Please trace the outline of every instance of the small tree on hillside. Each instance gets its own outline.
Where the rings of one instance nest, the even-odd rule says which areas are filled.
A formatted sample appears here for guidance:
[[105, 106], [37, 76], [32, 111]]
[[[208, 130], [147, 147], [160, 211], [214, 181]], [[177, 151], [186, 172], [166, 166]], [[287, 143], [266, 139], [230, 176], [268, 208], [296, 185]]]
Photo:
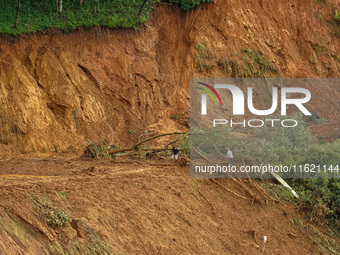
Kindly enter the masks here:
[[16, 16], [14, 27], [15, 28], [17, 28], [19, 16], [20, 6], [20, 0], [17, 0], [17, 3]]
[[62, 12], [62, 0], [56, 0], [56, 14], [60, 14], [61, 16]]

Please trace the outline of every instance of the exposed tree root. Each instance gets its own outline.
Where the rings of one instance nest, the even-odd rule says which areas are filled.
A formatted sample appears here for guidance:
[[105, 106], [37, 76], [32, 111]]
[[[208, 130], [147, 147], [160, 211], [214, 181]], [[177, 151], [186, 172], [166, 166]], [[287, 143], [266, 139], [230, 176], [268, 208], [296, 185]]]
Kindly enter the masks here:
[[244, 183], [237, 179], [233, 178], [230, 179], [232, 180], [242, 188], [246, 193], [252, 197], [253, 200], [254, 198], [254, 201], [260, 201], [260, 199], [247, 187], [246, 187]]
[[201, 189], [197, 189], [198, 191], [205, 200], [206, 198], [206, 200], [211, 206], [213, 211], [214, 210], [216, 209], [214, 205], [212, 203], [200, 190]]
[[238, 194], [222, 185], [218, 182], [213, 179], [211, 179], [211, 181], [218, 185], [229, 192], [237, 196], [238, 197], [243, 198], [241, 199], [249, 200], [249, 199], [243, 196]]

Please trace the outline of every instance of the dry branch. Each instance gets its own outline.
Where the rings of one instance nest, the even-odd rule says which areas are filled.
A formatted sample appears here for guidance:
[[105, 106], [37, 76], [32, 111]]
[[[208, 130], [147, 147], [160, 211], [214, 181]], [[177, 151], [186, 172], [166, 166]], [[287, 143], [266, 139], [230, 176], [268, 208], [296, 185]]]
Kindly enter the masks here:
[[237, 196], [238, 197], [242, 198], [246, 200], [247, 200], [249, 199], [245, 197], [236, 193], [233, 191], [225, 187], [216, 181], [212, 179], [211, 180], [211, 181], [218, 185], [229, 192]]
[[210, 161], [208, 158], [201, 153], [194, 147], [192, 147], [192, 150], [196, 153], [203, 158], [208, 161]]
[[244, 183], [241, 182], [241, 181], [234, 178], [231, 178], [231, 180], [232, 180], [237, 184], [249, 195], [254, 199], [256, 200], [254, 201], [259, 201], [259, 200], [255, 194], [251, 191], [250, 190], [250, 189], [245, 186]]
[[203, 194], [200, 190], [201, 189], [197, 189], [199, 193], [200, 193], [203, 198], [205, 198], [207, 202], [211, 205], [212, 209], [215, 210], [215, 208], [211, 201], [204, 195]]
[[176, 139], [170, 142], [163, 147], [166, 148], [170, 145], [174, 143], [184, 139], [183, 136], [182, 138]]
[[139, 142], [131, 147], [127, 148], [118, 149], [118, 150], [109, 151], [108, 153], [110, 154], [114, 154], [120, 152], [136, 150], [138, 146], [151, 140], [164, 136], [172, 135], [177, 134], [188, 134], [188, 132], [171, 132], [173, 133], [168, 133], [160, 134], [144, 140], [140, 142]]

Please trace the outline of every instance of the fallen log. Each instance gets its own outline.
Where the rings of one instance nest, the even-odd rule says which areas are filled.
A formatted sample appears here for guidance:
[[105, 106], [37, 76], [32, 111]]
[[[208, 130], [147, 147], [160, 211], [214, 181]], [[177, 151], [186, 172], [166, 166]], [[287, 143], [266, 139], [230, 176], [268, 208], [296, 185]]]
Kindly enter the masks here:
[[299, 197], [299, 196], [285, 181], [277, 174], [273, 172], [270, 172], [273, 177], [285, 187], [289, 189], [292, 193], [294, 196], [294, 197], [298, 199]]
[[209, 162], [210, 161], [212, 160], [209, 159], [201, 153], [194, 147], [192, 145], [192, 150], [200, 156]]
[[151, 140], [164, 136], [179, 134], [187, 134], [190, 132], [171, 132], [173, 133], [168, 133], [160, 134], [144, 140], [140, 142], [139, 142], [131, 147], [118, 149], [116, 150], [108, 151], [108, 154], [112, 155], [113, 154], [126, 151], [131, 151], [136, 150], [138, 146]]
[[184, 140], [183, 136], [182, 138], [176, 139], [170, 142], [163, 147], [165, 148], [169, 147], [168, 146], [181, 140]]

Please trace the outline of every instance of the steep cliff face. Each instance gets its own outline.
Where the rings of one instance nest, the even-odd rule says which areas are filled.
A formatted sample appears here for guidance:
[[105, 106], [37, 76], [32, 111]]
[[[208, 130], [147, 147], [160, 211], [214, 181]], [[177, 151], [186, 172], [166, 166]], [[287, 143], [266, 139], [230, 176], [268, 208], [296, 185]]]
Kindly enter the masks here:
[[[161, 132], [187, 129], [189, 125], [189, 77], [323, 77], [339, 77], [340, 64], [338, 28], [331, 20], [330, 9], [340, 9], [339, 3], [333, 0], [327, 5], [301, 0], [292, 2], [280, 1], [233, 1], [216, 1], [202, 6], [191, 12], [184, 12], [166, 4], [160, 4], [153, 13], [151, 19], [137, 31], [125, 30], [114, 31], [102, 28], [83, 29], [67, 34], [52, 30], [38, 34], [23, 35], [16, 38], [2, 38], [0, 44], [0, 145], [3, 155], [9, 155], [14, 152], [47, 152], [62, 150], [93, 141], [101, 141], [108, 144], [126, 145], [135, 140], [147, 130]], [[322, 109], [314, 109], [324, 118], [338, 118], [340, 90], [315, 91], [326, 94]], [[262, 62], [253, 61], [258, 55]], [[333, 97], [327, 98], [331, 93]]]
[[[99, 31], [101, 29], [83, 30], [67, 35], [51, 30], [48, 35], [30, 36], [24, 40], [17, 38], [14, 43], [4, 39], [2, 43], [1, 58], [1, 112], [3, 116], [11, 116], [5, 120], [7, 126], [3, 133], [15, 132], [17, 139], [10, 139], [7, 143], [18, 141], [23, 151], [40, 151], [53, 150], [57, 147], [64, 149], [71, 145], [97, 140], [102, 140], [119, 145], [123, 145], [130, 140], [149, 128], [153, 123], [157, 131], [174, 130], [187, 128], [189, 100], [187, 79], [182, 78], [182, 66], [174, 59], [181, 59], [180, 52], [176, 51], [175, 42], [180, 40], [180, 35], [175, 35], [173, 42], [164, 44], [158, 27], [148, 24], [139, 31]], [[180, 119], [176, 121], [171, 119], [171, 115], [177, 115]], [[130, 129], [136, 130], [135, 135], [128, 134]], [[173, 50], [168, 48], [172, 44]]]

